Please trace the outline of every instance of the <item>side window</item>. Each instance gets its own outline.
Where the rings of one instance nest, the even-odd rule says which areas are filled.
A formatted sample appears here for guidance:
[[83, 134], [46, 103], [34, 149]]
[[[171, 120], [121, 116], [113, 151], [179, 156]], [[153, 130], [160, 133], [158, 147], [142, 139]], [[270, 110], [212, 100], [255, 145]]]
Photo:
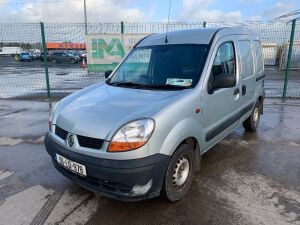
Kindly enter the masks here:
[[210, 93], [210, 90], [214, 89], [214, 83], [216, 79], [219, 75], [223, 75], [230, 76], [234, 78], [236, 77], [236, 56], [234, 48], [233, 42], [226, 42], [221, 45], [220, 45], [215, 57], [212, 68], [210, 74], [210, 76], [208, 84], [208, 89]]
[[221, 74], [226, 74], [230, 76], [235, 76], [235, 58], [234, 47], [232, 42], [225, 42], [227, 43], [223, 43], [219, 48], [215, 57], [211, 72], [213, 77], [215, 77]]
[[241, 76], [244, 78], [246, 78], [254, 74], [253, 56], [252, 53], [250, 41], [246, 40], [240, 40], [242, 41], [238, 41], [239, 49], [241, 60]]
[[254, 41], [255, 52], [256, 58], [255, 63], [256, 73], [258, 73], [262, 71], [263, 71], [264, 64], [262, 52], [262, 47], [260, 42], [258, 41]]

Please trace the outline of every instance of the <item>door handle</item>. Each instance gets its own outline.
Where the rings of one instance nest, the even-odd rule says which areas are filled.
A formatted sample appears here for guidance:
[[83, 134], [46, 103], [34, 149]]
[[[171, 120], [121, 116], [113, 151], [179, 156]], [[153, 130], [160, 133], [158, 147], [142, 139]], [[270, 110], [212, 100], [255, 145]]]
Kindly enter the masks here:
[[239, 94], [240, 90], [239, 92], [239, 88], [237, 88], [235, 89], [233, 94], [235, 95]]
[[246, 93], [246, 85], [242, 85], [242, 95], [245, 95]]

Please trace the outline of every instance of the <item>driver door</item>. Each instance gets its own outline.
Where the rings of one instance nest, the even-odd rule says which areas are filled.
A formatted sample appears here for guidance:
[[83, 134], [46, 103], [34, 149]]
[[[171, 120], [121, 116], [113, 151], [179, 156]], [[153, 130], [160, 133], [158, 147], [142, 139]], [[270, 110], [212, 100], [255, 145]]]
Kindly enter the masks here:
[[[201, 123], [203, 128], [204, 140], [205, 145], [204, 150], [208, 149], [229, 133], [239, 122], [239, 106], [240, 90], [239, 88], [240, 84], [237, 66], [237, 54], [234, 37], [228, 37], [220, 39], [215, 46], [210, 62], [206, 79], [205, 84], [206, 87], [203, 88], [203, 94], [202, 119]], [[228, 76], [235, 76], [236, 80], [235, 85], [225, 88], [214, 88], [213, 81], [220, 74]]]

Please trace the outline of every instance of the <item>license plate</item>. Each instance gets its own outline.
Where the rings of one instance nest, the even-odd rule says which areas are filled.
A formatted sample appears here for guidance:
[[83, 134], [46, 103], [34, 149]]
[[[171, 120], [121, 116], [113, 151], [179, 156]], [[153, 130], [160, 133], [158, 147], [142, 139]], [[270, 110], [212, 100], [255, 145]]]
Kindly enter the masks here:
[[86, 169], [87, 168], [83, 165], [72, 161], [58, 154], [56, 154], [56, 159], [58, 163], [67, 169], [73, 172], [82, 176], [87, 176]]

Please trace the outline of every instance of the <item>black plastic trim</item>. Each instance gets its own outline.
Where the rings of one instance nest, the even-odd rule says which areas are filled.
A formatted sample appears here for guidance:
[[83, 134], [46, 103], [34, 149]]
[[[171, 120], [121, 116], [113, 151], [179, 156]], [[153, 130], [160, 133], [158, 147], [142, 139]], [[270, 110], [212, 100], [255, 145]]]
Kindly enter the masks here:
[[149, 34], [151, 35], [148, 35], [139, 40], [133, 47], [133, 49], [137, 47], [140, 43], [148, 37], [152, 36], [154, 34]]
[[251, 110], [253, 109], [255, 102], [253, 102], [249, 104], [248, 105], [241, 109], [240, 113], [240, 117], [242, 117], [243, 116]]
[[238, 120], [244, 115], [247, 113], [253, 108], [254, 104], [253, 102], [249, 104], [248, 105], [241, 109], [241, 111], [236, 113], [226, 120], [210, 130], [211, 131], [208, 131], [205, 137], [205, 141], [209, 141], [215, 137], [223, 131], [234, 123]]
[[55, 126], [55, 134], [59, 137], [64, 140], [66, 140], [66, 139], [68, 135], [68, 131], [67, 131], [63, 129], [58, 126]]
[[[55, 142], [48, 133], [45, 138], [45, 146], [47, 151], [51, 157], [54, 165], [63, 175], [84, 187], [95, 192], [98, 192], [106, 196], [125, 201], [136, 201], [142, 199], [158, 196], [162, 187], [165, 175], [171, 156], [161, 154], [157, 154], [147, 157], [138, 159], [122, 160], [104, 159], [85, 155], [74, 152]], [[61, 155], [75, 162], [77, 162], [86, 166], [87, 176], [83, 177], [72, 172], [59, 165], [56, 160], [56, 154]], [[150, 181], [151, 178], [153, 182], [151, 189], [144, 196], [134, 196], [131, 192], [133, 186], [137, 184], [139, 185], [143, 185]]]
[[256, 78], [256, 82], [257, 82], [262, 79], [265, 78], [265, 74], [263, 74], [263, 75]]

